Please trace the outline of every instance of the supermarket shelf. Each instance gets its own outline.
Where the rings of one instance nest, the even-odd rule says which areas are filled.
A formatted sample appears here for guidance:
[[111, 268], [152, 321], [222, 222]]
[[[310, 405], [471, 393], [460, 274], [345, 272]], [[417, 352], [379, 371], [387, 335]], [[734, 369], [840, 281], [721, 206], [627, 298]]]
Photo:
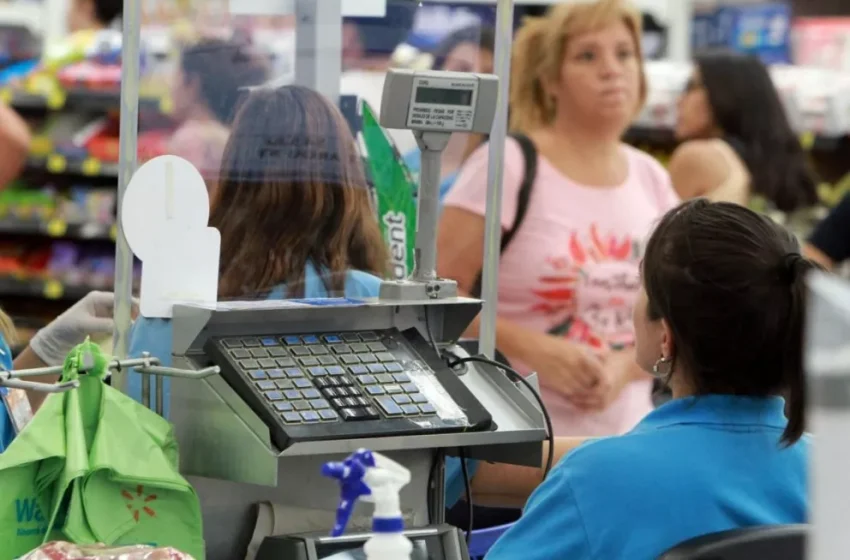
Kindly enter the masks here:
[[29, 168], [33, 170], [40, 170], [59, 175], [65, 174], [70, 175], [79, 175], [89, 177], [118, 178], [118, 164], [103, 162], [95, 158], [89, 158], [77, 160], [67, 158], [59, 154], [51, 154], [45, 157], [30, 157], [28, 163]]
[[26, 27], [37, 33], [41, 33], [44, 29], [44, 23], [46, 12], [42, 2], [35, 3], [9, 2], [2, 2], [0, 5], [0, 20], [3, 26], [19, 26]]
[[[661, 147], [673, 147], [677, 142], [673, 131], [669, 129], [655, 128], [643, 126], [634, 126], [627, 131], [624, 138], [625, 142], [636, 144], [648, 144]], [[850, 145], [850, 140], [847, 136], [833, 137], [805, 133], [800, 136], [801, 142], [806, 150], [822, 153], [831, 152]]]
[[[18, 109], [33, 110], [58, 110], [67, 109], [97, 111], [116, 110], [120, 109], [120, 89], [88, 89], [82, 88], [58, 89], [49, 93], [38, 93], [30, 92], [8, 87], [0, 88], [0, 100]], [[140, 110], [154, 110], [166, 113], [170, 110], [170, 102], [167, 98], [149, 97], [142, 97], [139, 101]]]
[[52, 279], [32, 278], [9, 276], [0, 276], [0, 297], [23, 297], [44, 299], [58, 301], [78, 300], [97, 288], [83, 285], [67, 285], [57, 280]]
[[35, 219], [29, 220], [5, 217], [0, 219], [0, 234], [9, 235], [41, 236], [62, 239], [93, 240], [114, 241], [116, 234], [116, 230], [114, 225], [92, 223], [70, 224], [61, 219], [45, 220]]

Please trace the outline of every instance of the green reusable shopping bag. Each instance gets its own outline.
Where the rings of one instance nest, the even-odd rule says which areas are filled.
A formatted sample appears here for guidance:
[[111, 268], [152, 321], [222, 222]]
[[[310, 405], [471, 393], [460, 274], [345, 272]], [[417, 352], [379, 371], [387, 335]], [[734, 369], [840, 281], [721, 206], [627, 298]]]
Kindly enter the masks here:
[[[50, 397], [49, 402], [61, 402], [61, 413], [53, 415], [53, 431], [46, 428], [28, 440], [37, 444], [47, 432], [46, 441], [54, 441], [56, 432], [63, 433], [64, 459], [56, 466], [38, 456], [32, 461], [37, 465], [29, 480], [22, 476], [23, 487], [35, 495], [37, 505], [52, 513], [35, 546], [8, 555], [0, 553], [0, 558], [10, 558], [28, 551], [46, 540], [44, 536], [83, 544], [100, 543], [111, 545], [147, 544], [157, 546], [170, 546], [202, 560], [204, 556], [200, 507], [195, 491], [177, 472], [177, 449], [170, 426], [164, 419], [102, 382], [107, 359], [96, 345], [87, 342], [73, 351], [66, 360], [63, 381], [78, 379], [81, 387], [67, 393]], [[95, 366], [82, 376], [77, 373], [83, 363]], [[25, 432], [42, 416], [40, 410]], [[12, 451], [22, 432], [6, 452]], [[6, 471], [0, 467], [0, 480]]]

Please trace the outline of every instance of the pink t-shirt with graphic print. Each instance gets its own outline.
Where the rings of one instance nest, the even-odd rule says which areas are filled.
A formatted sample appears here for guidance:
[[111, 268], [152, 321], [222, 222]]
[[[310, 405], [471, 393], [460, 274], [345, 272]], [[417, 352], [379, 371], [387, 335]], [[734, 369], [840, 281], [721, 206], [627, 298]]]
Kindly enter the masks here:
[[[524, 221], [500, 260], [498, 315], [524, 327], [565, 337], [595, 348], [616, 348], [633, 343], [632, 309], [639, 291], [639, 264], [645, 239], [660, 216], [678, 203], [668, 174], [656, 160], [637, 149], [623, 145], [630, 169], [626, 181], [617, 187], [588, 187], [567, 178], [542, 156], [538, 156], [538, 169]], [[599, 436], [627, 432], [651, 410], [651, 380], [631, 382], [612, 405], [603, 411], [589, 413], [572, 406], [566, 398], [550, 389], [543, 388], [543, 397], [552, 419], [556, 435]], [[488, 148], [483, 145], [466, 163], [443, 204], [484, 216], [485, 212]], [[517, 201], [525, 167], [521, 150], [516, 140], [508, 139], [505, 145], [502, 218], [503, 230], [510, 229], [516, 217]], [[525, 364], [514, 364], [524, 373], [530, 370]]]

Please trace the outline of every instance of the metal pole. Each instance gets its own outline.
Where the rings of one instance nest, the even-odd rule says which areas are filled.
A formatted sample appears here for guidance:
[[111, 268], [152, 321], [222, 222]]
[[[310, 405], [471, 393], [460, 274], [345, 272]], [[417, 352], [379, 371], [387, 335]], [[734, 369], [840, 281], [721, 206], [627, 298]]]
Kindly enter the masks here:
[[691, 62], [691, 43], [692, 23], [694, 11], [694, 0], [667, 0], [667, 24], [669, 32], [668, 58], [673, 61], [687, 63]]
[[499, 92], [497, 102], [496, 114], [490, 136], [488, 167], [488, 182], [485, 223], [484, 252], [482, 272], [482, 291], [481, 296], [485, 300], [481, 317], [479, 339], [479, 352], [488, 357], [493, 358], [495, 353], [498, 288], [498, 272], [500, 252], [503, 164], [504, 148], [507, 135], [507, 113], [509, 98], [510, 72], [510, 59], [512, 51], [514, 0], [497, 0], [496, 25], [495, 74], [499, 77]]
[[[342, 0], [296, 0], [296, 24], [295, 83], [316, 90], [336, 105], [339, 101], [340, 91], [340, 79], [342, 68]], [[320, 4], [323, 11], [317, 10]]]
[[[122, 53], [119, 174], [118, 181], [117, 213], [116, 262], [114, 290], [115, 295], [113, 353], [119, 359], [127, 357], [129, 333], [131, 322], [133, 271], [133, 254], [124, 235], [121, 214], [123, 200], [126, 189], [136, 169], [138, 136], [138, 103], [140, 72], [140, 46], [141, 0], [124, 0]], [[113, 385], [124, 392], [126, 384], [126, 374], [122, 373], [113, 376]]]

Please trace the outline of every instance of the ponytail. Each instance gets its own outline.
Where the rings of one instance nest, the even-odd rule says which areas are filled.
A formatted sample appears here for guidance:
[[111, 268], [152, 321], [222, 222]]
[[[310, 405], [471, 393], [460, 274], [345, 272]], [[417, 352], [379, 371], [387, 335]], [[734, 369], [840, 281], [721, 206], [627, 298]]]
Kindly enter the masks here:
[[0, 310], [0, 334], [9, 346], [14, 346], [17, 342], [17, 333], [12, 320], [4, 311]]
[[545, 17], [527, 17], [515, 38], [511, 63], [511, 73], [509, 102], [510, 106], [510, 129], [519, 132], [527, 132], [545, 125], [554, 117], [554, 102], [545, 90], [543, 84], [543, 63], [549, 46], [546, 40], [548, 32], [549, 18]]
[[806, 385], [803, 360], [806, 287], [805, 279], [809, 272], [822, 269], [819, 265], [797, 253], [791, 253], [786, 256], [782, 266], [787, 273], [790, 281], [790, 302], [788, 318], [788, 328], [783, 351], [783, 378], [787, 393], [787, 411], [788, 423], [782, 435], [781, 441], [784, 446], [789, 447], [798, 441], [803, 435], [805, 428]]

